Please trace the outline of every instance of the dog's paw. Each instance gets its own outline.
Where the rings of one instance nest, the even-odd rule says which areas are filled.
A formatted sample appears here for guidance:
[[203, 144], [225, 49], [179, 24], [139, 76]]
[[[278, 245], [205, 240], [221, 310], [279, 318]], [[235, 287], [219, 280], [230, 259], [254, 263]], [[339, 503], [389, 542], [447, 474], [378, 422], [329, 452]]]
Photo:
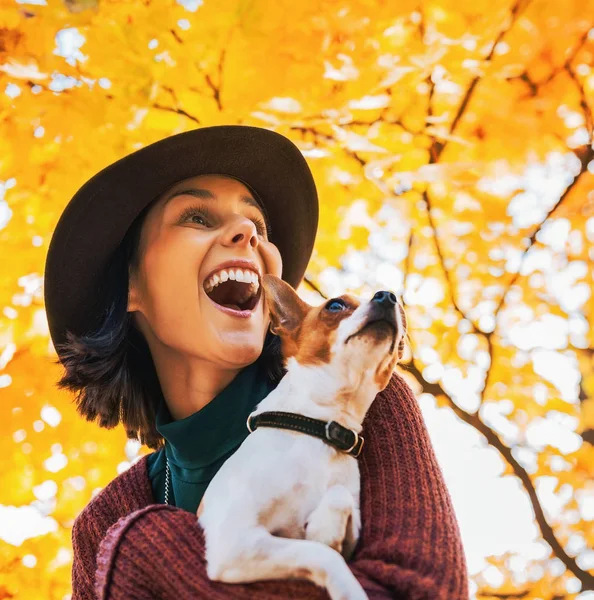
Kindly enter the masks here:
[[361, 519], [359, 509], [354, 509], [350, 516], [347, 523], [345, 537], [340, 552], [347, 562], [353, 555], [358, 542], [361, 525]]
[[332, 600], [369, 600], [366, 592], [350, 570], [345, 566], [345, 568], [328, 574], [327, 589], [329, 595]]
[[306, 539], [322, 543], [334, 549], [341, 555], [344, 550], [345, 537], [347, 540], [348, 550], [352, 552], [353, 546], [353, 537], [355, 545], [360, 524], [358, 512], [352, 495], [347, 488], [341, 485], [335, 485], [328, 490], [317, 507], [309, 516], [305, 531]]
[[306, 539], [318, 542], [330, 547], [341, 554], [343, 549], [344, 531], [339, 525], [338, 529], [334, 520], [330, 519], [323, 521], [320, 519], [314, 519], [306, 525], [305, 532]]

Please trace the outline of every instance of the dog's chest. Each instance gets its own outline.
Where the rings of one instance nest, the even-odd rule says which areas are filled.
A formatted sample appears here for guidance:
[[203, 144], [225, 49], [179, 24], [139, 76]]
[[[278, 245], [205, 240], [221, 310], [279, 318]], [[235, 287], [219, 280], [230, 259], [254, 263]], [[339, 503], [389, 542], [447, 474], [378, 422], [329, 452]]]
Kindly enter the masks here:
[[349, 456], [339, 453], [319, 439], [290, 431], [266, 428], [257, 430], [246, 441], [243, 456], [251, 458], [250, 465], [242, 464], [243, 468], [252, 473], [253, 478], [252, 483], [258, 491], [260, 502], [258, 519], [270, 531], [277, 531], [282, 537], [303, 537], [303, 528], [309, 515], [319, 504], [323, 496], [332, 485], [341, 484], [351, 491], [358, 506], [359, 484], [359, 472], [356, 460]]

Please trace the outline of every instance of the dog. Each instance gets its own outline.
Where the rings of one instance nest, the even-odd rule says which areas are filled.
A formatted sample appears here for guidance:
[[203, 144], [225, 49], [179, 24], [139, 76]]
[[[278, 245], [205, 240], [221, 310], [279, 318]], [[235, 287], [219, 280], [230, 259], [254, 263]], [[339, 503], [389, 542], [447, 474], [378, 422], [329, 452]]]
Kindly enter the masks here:
[[282, 355], [286, 372], [276, 388], [259, 403], [248, 419], [247, 427], [251, 432], [236, 452], [226, 461], [208, 486], [198, 510], [198, 522], [204, 531], [207, 574], [211, 580], [229, 583], [243, 583], [271, 579], [304, 578], [325, 589], [332, 600], [365, 600], [367, 595], [347, 565], [357, 543], [361, 524], [359, 503], [360, 479], [357, 457], [364, 442], [360, 435], [363, 420], [376, 395], [386, 387], [403, 350], [406, 324], [404, 312], [393, 293], [381, 290], [368, 302], [347, 293], [315, 307], [302, 300], [291, 286], [279, 278], [266, 274], [262, 279], [264, 297], [271, 316], [271, 330], [281, 338]]

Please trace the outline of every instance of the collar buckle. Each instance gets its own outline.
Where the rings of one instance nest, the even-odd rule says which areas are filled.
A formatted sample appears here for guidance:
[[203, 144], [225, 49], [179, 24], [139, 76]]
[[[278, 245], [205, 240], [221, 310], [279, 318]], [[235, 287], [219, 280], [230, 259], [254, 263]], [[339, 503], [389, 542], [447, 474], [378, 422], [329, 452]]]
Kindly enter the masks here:
[[[330, 421], [325, 424], [325, 429], [326, 439], [334, 445], [339, 447], [343, 452], [350, 453], [358, 446], [360, 439], [363, 440], [356, 431], [347, 428], [334, 421]], [[363, 444], [355, 451], [352, 456], [358, 457], [361, 451]]]

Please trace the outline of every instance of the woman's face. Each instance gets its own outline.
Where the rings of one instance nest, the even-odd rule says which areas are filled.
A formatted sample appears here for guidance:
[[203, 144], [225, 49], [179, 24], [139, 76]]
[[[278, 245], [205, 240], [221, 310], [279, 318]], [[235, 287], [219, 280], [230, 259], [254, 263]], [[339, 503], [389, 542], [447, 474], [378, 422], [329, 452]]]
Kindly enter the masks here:
[[242, 300], [256, 290], [255, 284], [239, 283], [213, 286], [212, 274], [217, 274], [220, 282], [238, 268], [233, 266], [221, 273], [220, 266], [231, 259], [248, 260], [259, 274], [258, 282], [265, 273], [282, 276], [282, 261], [277, 247], [268, 240], [263, 215], [249, 189], [237, 180], [217, 175], [205, 175], [180, 181], [164, 193], [148, 212], [142, 228], [139, 248], [140, 262], [138, 273], [130, 272], [128, 311], [133, 311], [136, 324], [144, 335], [155, 359], [161, 354], [176, 353], [214, 363], [224, 368], [237, 368], [251, 363], [260, 355], [269, 323], [269, 317], [260, 288], [258, 288], [257, 302], [247, 318], [238, 316], [235, 310], [221, 308], [222, 304], [242, 308], [255, 303], [255, 298]]

